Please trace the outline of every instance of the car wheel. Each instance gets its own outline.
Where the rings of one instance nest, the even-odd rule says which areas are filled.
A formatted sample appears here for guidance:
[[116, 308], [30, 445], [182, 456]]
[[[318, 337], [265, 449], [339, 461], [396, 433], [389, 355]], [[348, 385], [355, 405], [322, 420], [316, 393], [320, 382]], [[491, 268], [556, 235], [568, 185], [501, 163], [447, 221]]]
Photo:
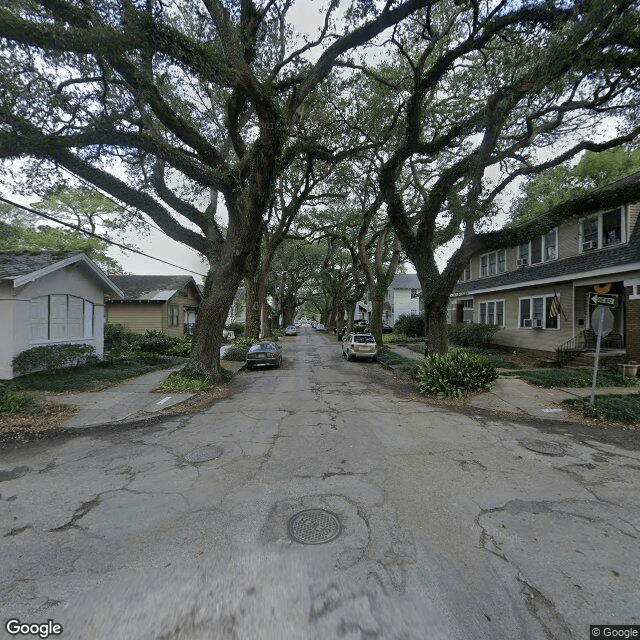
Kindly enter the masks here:
[[377, 362], [378, 360], [378, 359], [377, 355], [374, 355], [373, 357], [372, 355], [371, 362]]
[[354, 360], [354, 356], [348, 350], [347, 353], [347, 359], [348, 361], [352, 361]]

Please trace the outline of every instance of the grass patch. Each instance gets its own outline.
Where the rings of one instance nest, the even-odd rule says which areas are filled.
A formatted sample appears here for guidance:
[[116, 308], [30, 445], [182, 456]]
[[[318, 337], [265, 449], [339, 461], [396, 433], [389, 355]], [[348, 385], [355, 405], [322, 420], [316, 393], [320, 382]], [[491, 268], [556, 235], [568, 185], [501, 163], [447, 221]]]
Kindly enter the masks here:
[[417, 369], [419, 362], [415, 360], [397, 354], [384, 346], [378, 353], [378, 360], [382, 363], [388, 366], [392, 366], [401, 371], [408, 374], [413, 375]]
[[184, 363], [185, 358], [179, 357], [159, 356], [150, 361], [125, 359], [121, 362], [116, 359], [106, 364], [92, 365], [86, 365], [67, 370], [63, 374], [57, 373], [38, 373], [26, 375], [7, 382], [7, 388], [14, 390], [34, 390], [55, 392], [78, 391], [90, 391], [105, 388], [119, 383], [124, 380], [157, 370], [165, 369]]
[[382, 337], [383, 344], [405, 344], [422, 343], [424, 346], [424, 337], [410, 337], [403, 334], [395, 333], [391, 333], [389, 334], [383, 334]]
[[[181, 392], [191, 392], [210, 390], [214, 384], [212, 379], [208, 376], [188, 366], [179, 371], [171, 373], [163, 382], [160, 386], [166, 390]], [[232, 372], [224, 368], [221, 369], [223, 383], [227, 383], [233, 376]]]
[[[564, 387], [581, 388], [587, 388], [591, 386], [592, 382], [592, 373], [588, 371], [561, 369], [541, 369], [537, 370], [527, 370], [508, 373], [544, 388]], [[598, 373], [596, 386], [603, 387], [631, 387], [640, 385], [640, 379], [636, 378], [624, 377], [620, 374], [604, 373]]]
[[[460, 351], [472, 354], [478, 354], [483, 356], [489, 360], [498, 368], [516, 370], [523, 368], [520, 364], [507, 360], [502, 359], [498, 356], [500, 352], [488, 349], [489, 350], [483, 349], [467, 347], [456, 347], [453, 345], [450, 346], [450, 351], [454, 349]], [[423, 357], [424, 353], [424, 339], [423, 341], [405, 345], [407, 348]]]
[[605, 421], [611, 421], [622, 422], [635, 425], [640, 424], [640, 395], [634, 394], [606, 394], [604, 395], [596, 395], [594, 399], [594, 406], [590, 404], [589, 399], [579, 399], [565, 401], [569, 404], [576, 406], [581, 407], [585, 416]]

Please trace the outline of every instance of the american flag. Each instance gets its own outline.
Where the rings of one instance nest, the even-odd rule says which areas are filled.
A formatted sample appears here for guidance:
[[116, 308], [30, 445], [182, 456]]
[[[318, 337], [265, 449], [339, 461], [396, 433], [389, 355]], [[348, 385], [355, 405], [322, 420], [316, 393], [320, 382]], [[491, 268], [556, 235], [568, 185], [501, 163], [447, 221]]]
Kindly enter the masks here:
[[549, 313], [549, 318], [557, 317], [561, 312], [562, 310], [560, 302], [557, 296], [555, 294], [552, 302]]

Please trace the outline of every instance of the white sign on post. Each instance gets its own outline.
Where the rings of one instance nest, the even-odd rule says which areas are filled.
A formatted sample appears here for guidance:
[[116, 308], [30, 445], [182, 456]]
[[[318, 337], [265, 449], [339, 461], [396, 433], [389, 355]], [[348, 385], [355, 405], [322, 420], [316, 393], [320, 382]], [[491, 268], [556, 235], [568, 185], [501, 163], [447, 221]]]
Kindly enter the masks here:
[[595, 391], [601, 341], [602, 337], [607, 335], [612, 331], [614, 324], [614, 317], [610, 309], [604, 306], [598, 306], [593, 312], [591, 316], [591, 327], [597, 335], [592, 384], [590, 404], [594, 405]]

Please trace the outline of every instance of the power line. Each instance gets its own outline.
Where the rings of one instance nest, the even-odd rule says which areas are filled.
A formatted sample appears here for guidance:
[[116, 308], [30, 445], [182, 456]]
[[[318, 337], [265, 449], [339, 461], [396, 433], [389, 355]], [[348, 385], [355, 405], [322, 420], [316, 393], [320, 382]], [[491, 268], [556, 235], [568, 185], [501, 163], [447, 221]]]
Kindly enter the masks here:
[[76, 226], [58, 219], [41, 211], [22, 205], [0, 196], [0, 201], [33, 214], [39, 216], [76, 231], [95, 238], [124, 250], [132, 252], [142, 256], [197, 275], [203, 277], [207, 275], [195, 271], [150, 255], [132, 247], [119, 243], [108, 238], [80, 228]]
[[[89, 189], [94, 191], [114, 204], [121, 209], [124, 206], [109, 194], [104, 192], [96, 187], [88, 181], [80, 177], [73, 173], [65, 167], [58, 167], [77, 180], [83, 184]], [[144, 222], [147, 226], [160, 232], [164, 233], [160, 228], [153, 224], [148, 220], [144, 220]]]

